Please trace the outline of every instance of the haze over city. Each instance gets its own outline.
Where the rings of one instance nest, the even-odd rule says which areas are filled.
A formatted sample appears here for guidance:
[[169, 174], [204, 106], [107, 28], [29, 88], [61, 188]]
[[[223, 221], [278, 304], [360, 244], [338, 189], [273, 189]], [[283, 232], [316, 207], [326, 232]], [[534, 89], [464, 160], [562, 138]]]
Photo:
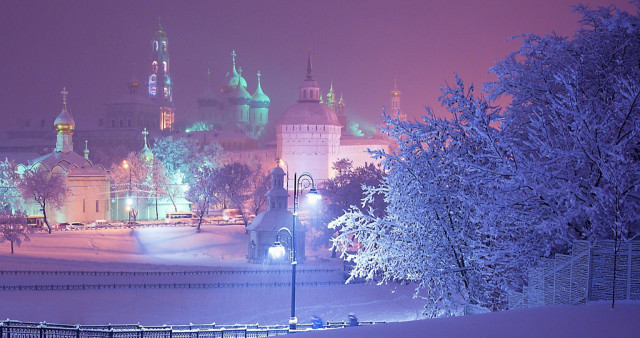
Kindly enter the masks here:
[[[255, 87], [255, 74], [260, 69], [264, 92], [271, 97], [270, 120], [275, 119], [296, 99], [296, 88], [304, 77], [307, 48], [312, 50], [315, 76], [325, 95], [332, 81], [337, 95], [344, 95], [347, 114], [372, 125], [378, 121], [383, 106], [389, 106], [389, 93], [396, 79], [403, 96], [403, 110], [411, 117], [422, 116], [425, 104], [440, 112], [438, 100], [440, 86], [453, 82], [453, 74], [458, 73], [466, 82], [479, 84], [496, 79], [487, 72], [493, 64], [518, 48], [520, 40], [508, 41], [511, 36], [523, 33], [570, 35], [578, 28], [577, 16], [570, 8], [578, 3], [572, 0], [552, 1], [372, 1], [191, 1], [187, 2], [165, 1], [4, 1], [0, 3], [0, 40], [3, 89], [0, 93], [0, 114], [9, 121], [0, 127], [4, 131], [14, 126], [18, 118], [55, 118], [60, 108], [60, 89], [66, 85], [69, 92], [69, 108], [78, 124], [76, 130], [95, 129], [95, 115], [104, 112], [103, 104], [119, 97], [127, 91], [126, 85], [133, 75], [144, 84], [149, 73], [150, 42], [160, 22], [169, 37], [177, 121], [196, 118], [196, 98], [207, 84], [207, 70], [211, 69], [212, 88], [219, 88], [231, 67], [231, 51], [236, 49], [238, 65], [242, 67], [251, 92]], [[593, 6], [614, 4], [624, 10], [632, 7], [627, 1], [611, 1], [589, 0], [582, 3]]]
[[333, 1], [6, 1], [0, 3], [0, 206], [0, 319], [0, 337], [91, 337], [217, 335], [244, 337], [291, 334], [358, 337], [471, 336], [486, 337], [541, 336], [635, 336], [640, 329], [640, 50], [640, 0], [534, 1]]

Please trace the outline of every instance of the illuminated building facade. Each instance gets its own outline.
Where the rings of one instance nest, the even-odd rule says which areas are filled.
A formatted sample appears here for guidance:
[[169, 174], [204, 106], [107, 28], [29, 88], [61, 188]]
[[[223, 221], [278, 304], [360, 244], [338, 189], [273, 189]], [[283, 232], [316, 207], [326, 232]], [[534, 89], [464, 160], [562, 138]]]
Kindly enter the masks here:
[[[49, 221], [52, 226], [61, 222], [70, 222], [74, 221], [89, 222], [99, 219], [108, 219], [109, 211], [110, 182], [107, 170], [100, 165], [94, 165], [89, 158], [89, 150], [85, 140], [84, 156], [73, 151], [73, 138], [75, 126], [75, 122], [67, 107], [67, 92], [65, 88], [61, 93], [63, 97], [63, 107], [61, 112], [54, 121], [54, 126], [56, 133], [55, 151], [29, 161], [26, 165], [18, 164], [18, 173], [23, 174], [26, 170], [41, 171], [63, 175], [69, 192], [64, 205], [60, 209], [46, 208]], [[27, 200], [25, 207], [26, 213], [35, 215], [42, 214], [39, 205], [32, 201]]]
[[172, 97], [172, 83], [170, 69], [169, 40], [160, 24], [151, 42], [150, 63], [150, 74], [148, 80], [148, 92], [149, 98], [159, 106], [160, 119], [159, 130], [172, 130], [174, 123], [174, 109]]

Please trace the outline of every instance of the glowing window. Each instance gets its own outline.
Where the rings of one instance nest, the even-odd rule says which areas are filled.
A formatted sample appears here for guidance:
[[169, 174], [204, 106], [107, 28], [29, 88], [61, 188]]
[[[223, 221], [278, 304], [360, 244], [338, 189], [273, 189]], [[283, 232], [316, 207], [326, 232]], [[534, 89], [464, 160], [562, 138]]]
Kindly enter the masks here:
[[167, 44], [166, 41], [163, 41], [162, 44], [162, 48], [163, 52], [166, 52], [167, 48]]
[[158, 41], [154, 41], [154, 50], [157, 51], [158, 49]]
[[167, 71], [168, 66], [166, 61], [163, 61], [163, 66], [164, 72], [168, 72]]
[[158, 65], [157, 61], [153, 61], [152, 64], [152, 71], [155, 73], [157, 73], [158, 69]]

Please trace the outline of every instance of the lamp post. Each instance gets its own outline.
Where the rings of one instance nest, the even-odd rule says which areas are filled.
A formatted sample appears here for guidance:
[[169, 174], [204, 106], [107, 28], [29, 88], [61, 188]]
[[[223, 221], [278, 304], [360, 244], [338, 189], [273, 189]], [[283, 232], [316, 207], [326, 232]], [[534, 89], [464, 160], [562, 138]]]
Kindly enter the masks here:
[[131, 225], [132, 202], [131, 194], [132, 192], [132, 179], [131, 168], [128, 163], [127, 160], [123, 160], [123, 166], [124, 168], [129, 170], [129, 180], [128, 193], [126, 202], [128, 210], [128, 224]]
[[291, 251], [292, 278], [291, 287], [291, 317], [289, 321], [290, 329], [296, 329], [297, 321], [295, 313], [295, 295], [296, 273], [296, 268], [297, 264], [296, 257], [296, 234], [297, 212], [299, 194], [307, 188], [310, 188], [308, 195], [312, 195], [317, 200], [320, 196], [317, 191], [312, 177], [310, 174], [305, 172], [298, 176], [294, 172], [294, 198], [291, 236], [292, 240]]

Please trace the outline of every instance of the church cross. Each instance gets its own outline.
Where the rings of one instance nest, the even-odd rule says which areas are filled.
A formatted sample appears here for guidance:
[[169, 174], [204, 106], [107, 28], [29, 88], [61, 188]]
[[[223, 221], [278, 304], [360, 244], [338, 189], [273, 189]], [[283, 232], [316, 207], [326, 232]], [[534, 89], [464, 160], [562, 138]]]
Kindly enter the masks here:
[[63, 105], [64, 103], [66, 106], [67, 96], [69, 94], [67, 90], [66, 91], [66, 87], [63, 87], [63, 89], [60, 93], [62, 94], [63, 101]]
[[147, 127], [145, 127], [142, 132], [143, 136], [144, 136], [145, 146], [146, 148], [147, 146], [147, 136], [149, 133], [146, 128]]

